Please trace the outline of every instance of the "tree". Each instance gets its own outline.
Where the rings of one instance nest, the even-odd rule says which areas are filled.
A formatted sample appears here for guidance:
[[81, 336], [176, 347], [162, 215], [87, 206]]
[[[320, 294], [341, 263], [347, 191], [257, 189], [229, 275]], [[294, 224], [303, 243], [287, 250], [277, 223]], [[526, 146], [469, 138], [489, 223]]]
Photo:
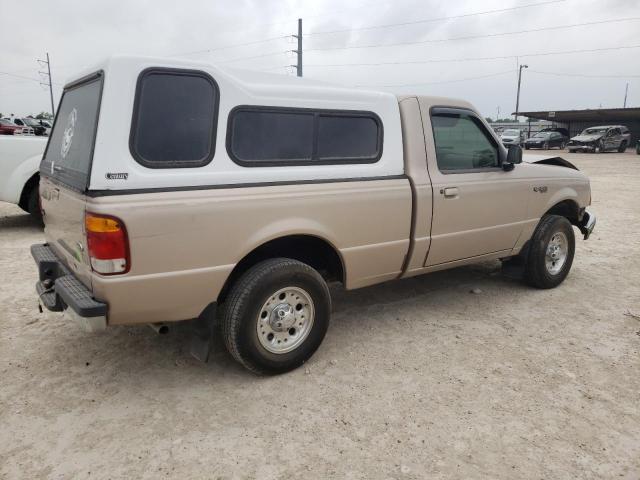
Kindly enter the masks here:
[[492, 123], [495, 121], [490, 117], [485, 117], [486, 122], [488, 123]]

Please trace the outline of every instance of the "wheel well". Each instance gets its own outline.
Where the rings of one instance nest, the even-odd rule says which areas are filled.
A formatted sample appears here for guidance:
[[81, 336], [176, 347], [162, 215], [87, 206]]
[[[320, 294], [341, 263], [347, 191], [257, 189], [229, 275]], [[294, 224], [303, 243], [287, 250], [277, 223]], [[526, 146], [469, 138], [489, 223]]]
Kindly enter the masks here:
[[321, 238], [309, 235], [292, 235], [275, 239], [263, 244], [255, 249], [238, 262], [226, 281], [218, 297], [218, 303], [223, 302], [230, 288], [241, 275], [254, 265], [266, 259], [282, 257], [298, 260], [309, 265], [318, 271], [327, 282], [334, 281], [344, 282], [344, 269], [342, 261], [335, 248], [329, 243]]
[[20, 198], [18, 205], [24, 210], [27, 211], [28, 209], [29, 194], [33, 187], [37, 187], [39, 180], [39, 173], [35, 173], [25, 184], [21, 193]]
[[562, 216], [568, 219], [573, 225], [577, 225], [579, 222], [579, 216], [580, 210], [578, 205], [575, 201], [571, 200], [565, 200], [560, 202], [555, 205], [544, 214], [547, 215], [555, 215]]

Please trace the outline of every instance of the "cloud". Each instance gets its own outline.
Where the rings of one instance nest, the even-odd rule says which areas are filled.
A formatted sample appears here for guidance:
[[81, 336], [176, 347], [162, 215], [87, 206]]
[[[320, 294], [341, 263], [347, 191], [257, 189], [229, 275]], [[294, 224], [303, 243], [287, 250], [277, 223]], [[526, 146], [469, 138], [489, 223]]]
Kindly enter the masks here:
[[[1, 72], [39, 79], [37, 59], [50, 52], [56, 102], [61, 94], [61, 84], [82, 68], [115, 53], [125, 53], [162, 56], [198, 51], [186, 58], [232, 66], [286, 73], [285, 66], [295, 61], [284, 53], [294, 47], [285, 37], [296, 32], [296, 18], [303, 17], [305, 34], [445, 17], [535, 3], [543, 0], [499, 0], [446, 2], [431, 0], [357, 0], [213, 1], [180, 2], [161, 0], [115, 1], [105, 2], [32, 0], [28, 2], [1, 2], [0, 7], [0, 28], [4, 41], [0, 44]], [[640, 45], [640, 21], [631, 21], [505, 36], [379, 48], [323, 51], [319, 48], [420, 41], [532, 29], [543, 27], [639, 16], [633, 1], [623, 0], [595, 1], [565, 1], [510, 11], [386, 28], [304, 36], [304, 76], [351, 85], [413, 85], [384, 89], [397, 92], [460, 97], [471, 101], [486, 115], [494, 116], [499, 106], [503, 115], [515, 109], [516, 58], [463, 62], [331, 67], [326, 64], [378, 63], [505, 56], [626, 45]], [[640, 104], [640, 78], [599, 78], [550, 76], [542, 72], [600, 75], [638, 75], [639, 49], [520, 58], [530, 66], [523, 76], [521, 110], [531, 110], [622, 106], [625, 83], [630, 83], [628, 104]], [[0, 74], [0, 112], [24, 115], [50, 109], [48, 93], [38, 82]], [[224, 47], [274, 37], [281, 37], [264, 43], [228, 48]], [[261, 58], [241, 59], [272, 53]]]

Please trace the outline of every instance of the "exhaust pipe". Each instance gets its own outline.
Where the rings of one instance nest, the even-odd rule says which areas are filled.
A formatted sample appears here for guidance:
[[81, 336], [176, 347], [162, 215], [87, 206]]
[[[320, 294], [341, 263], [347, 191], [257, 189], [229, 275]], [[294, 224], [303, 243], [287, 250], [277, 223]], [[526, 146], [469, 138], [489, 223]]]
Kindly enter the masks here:
[[152, 323], [148, 325], [159, 335], [164, 335], [168, 333], [169, 331], [169, 327], [167, 324], [163, 323]]

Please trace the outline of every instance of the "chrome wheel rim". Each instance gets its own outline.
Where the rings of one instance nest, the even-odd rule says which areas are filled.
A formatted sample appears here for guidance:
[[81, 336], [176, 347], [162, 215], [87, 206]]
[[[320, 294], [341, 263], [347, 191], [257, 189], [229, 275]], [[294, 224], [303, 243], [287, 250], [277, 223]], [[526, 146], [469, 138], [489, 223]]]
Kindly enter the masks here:
[[267, 351], [277, 354], [282, 354], [290, 352], [300, 346], [308, 336], [313, 325], [315, 313], [313, 301], [308, 292], [298, 287], [285, 287], [275, 292], [269, 296], [258, 313], [256, 326], [257, 334], [260, 343]]
[[568, 240], [566, 236], [562, 231], [554, 233], [549, 242], [546, 250], [545, 261], [547, 271], [551, 274], [554, 275], [558, 274], [562, 269], [566, 261], [568, 254]]

